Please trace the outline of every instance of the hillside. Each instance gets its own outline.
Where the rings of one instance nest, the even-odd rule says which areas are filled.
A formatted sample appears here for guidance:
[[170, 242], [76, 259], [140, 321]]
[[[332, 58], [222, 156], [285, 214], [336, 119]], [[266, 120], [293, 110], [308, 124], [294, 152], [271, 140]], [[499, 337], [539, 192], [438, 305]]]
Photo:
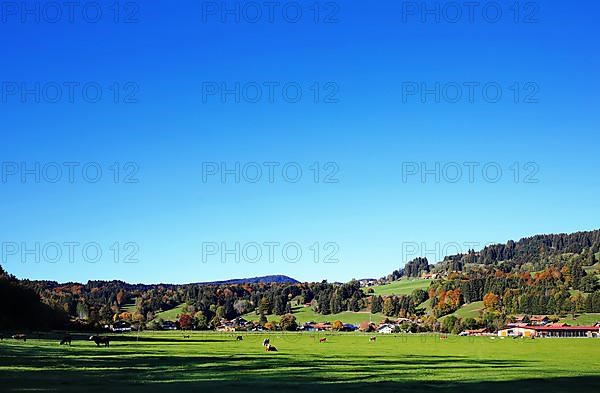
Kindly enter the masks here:
[[432, 280], [426, 279], [402, 279], [388, 284], [372, 286], [373, 287], [364, 288], [362, 289], [367, 292], [369, 288], [372, 288], [374, 292], [371, 294], [380, 295], [408, 295], [412, 293], [415, 289], [422, 289], [426, 290], [429, 286]]
[[564, 233], [558, 234], [542, 234], [523, 238], [517, 241], [510, 240], [503, 244], [497, 244], [489, 245], [477, 252], [472, 250], [465, 254], [459, 254], [445, 257], [443, 261], [435, 265], [436, 271], [461, 271], [469, 265], [501, 265], [506, 269], [513, 269], [527, 265], [529, 270], [542, 270], [551, 264], [560, 260], [562, 256], [581, 255], [583, 266], [591, 266], [598, 262], [598, 253], [600, 249], [600, 229], [591, 231], [584, 231], [568, 234]]
[[0, 330], [11, 329], [38, 329], [59, 328], [63, 327], [66, 317], [65, 313], [61, 310], [45, 304], [37, 293], [24, 285], [14, 277], [6, 273], [0, 265], [0, 299], [2, 299], [2, 309], [0, 313]]
[[576, 314], [575, 319], [570, 315], [566, 317], [561, 318], [559, 322], [568, 324], [574, 326], [592, 326], [600, 321], [600, 313], [585, 313], [581, 314]]
[[183, 311], [185, 304], [181, 304], [171, 309], [157, 313], [155, 316], [154, 320], [158, 320], [161, 319], [166, 321], [168, 320], [173, 321], [177, 320], [178, 317]]
[[451, 315], [461, 319], [470, 318], [479, 318], [484, 308], [483, 301], [477, 301], [475, 302], [469, 303], [461, 306], [458, 310], [441, 318], [442, 319], [447, 317]]
[[[367, 311], [361, 311], [357, 312], [345, 311], [340, 313], [324, 315], [314, 312], [311, 307], [298, 306], [292, 308], [293, 314], [296, 318], [298, 324], [303, 324], [307, 322], [332, 322], [336, 320], [340, 320], [344, 323], [348, 323], [357, 325], [362, 322], [370, 320], [377, 323], [386, 318], [382, 313], [372, 314]], [[254, 312], [252, 312], [244, 315], [244, 318], [253, 321], [259, 321], [259, 316]], [[267, 315], [267, 321], [279, 321], [282, 316], [272, 315]]]

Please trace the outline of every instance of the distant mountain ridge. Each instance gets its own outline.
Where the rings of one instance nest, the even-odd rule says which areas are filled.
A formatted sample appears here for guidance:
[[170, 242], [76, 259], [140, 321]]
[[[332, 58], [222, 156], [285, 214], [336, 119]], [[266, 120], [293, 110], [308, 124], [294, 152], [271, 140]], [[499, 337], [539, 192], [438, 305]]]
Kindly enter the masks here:
[[90, 280], [86, 283], [72, 282], [66, 282], [60, 283], [56, 281], [42, 280], [21, 280], [25, 282], [42, 285], [49, 288], [53, 288], [71, 285], [82, 285], [89, 288], [105, 285], [117, 285], [128, 290], [147, 290], [159, 287], [174, 289], [182, 286], [191, 285], [230, 285], [253, 284], [298, 284], [302, 282], [285, 275], [267, 275], [257, 277], [233, 279], [202, 282], [197, 282], [181, 284], [163, 283], [149, 284], [139, 283], [133, 284], [120, 280]]
[[250, 278], [234, 279], [225, 280], [219, 281], [206, 282], [194, 283], [197, 285], [230, 285], [253, 284], [258, 284], [262, 283], [267, 284], [273, 283], [284, 284], [297, 284], [301, 282], [288, 276], [284, 275], [268, 275], [266, 276], [262, 276]]

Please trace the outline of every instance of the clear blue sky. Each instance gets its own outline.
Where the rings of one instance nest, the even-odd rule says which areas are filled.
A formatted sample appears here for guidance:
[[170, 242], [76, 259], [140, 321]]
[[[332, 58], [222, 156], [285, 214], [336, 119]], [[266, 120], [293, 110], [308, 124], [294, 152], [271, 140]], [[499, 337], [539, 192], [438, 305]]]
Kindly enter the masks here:
[[[397, 1], [320, 3], [317, 15], [312, 2], [282, 3], [272, 14], [263, 3], [238, 2], [241, 16], [221, 12], [221, 2], [122, 2], [116, 15], [111, 2], [99, 2], [103, 15], [93, 24], [96, 8], [61, 9], [62, 18], [41, 2], [37, 23], [35, 2], [27, 2], [31, 12], [5, 7], [0, 16], [1, 129], [0, 236], [4, 268], [21, 278], [58, 280], [120, 279], [132, 282], [190, 282], [284, 273], [301, 280], [345, 280], [386, 275], [416, 255], [442, 256], [445, 245], [500, 242], [534, 234], [588, 230], [600, 227], [599, 190], [599, 112], [600, 68], [598, 2], [520, 2], [518, 15], [509, 1], [500, 1], [502, 15], [495, 24], [495, 8], [469, 10], [463, 7], [461, 16], [441, 1], [439, 19], [414, 7], [414, 3]], [[213, 163], [226, 163], [228, 169], [254, 162], [264, 169], [258, 183], [206, 173]], [[232, 255], [203, 255], [216, 243], [231, 248], [259, 242], [264, 256], [254, 263], [251, 245], [237, 264]], [[303, 255], [295, 264], [281, 257], [283, 244], [298, 243]], [[82, 245], [96, 243], [103, 252], [98, 263], [82, 257]], [[440, 103], [432, 95], [408, 94], [413, 87], [433, 89], [440, 82]], [[290, 177], [298, 166], [303, 174], [297, 183], [286, 182], [280, 169], [288, 163]], [[420, 163], [443, 172], [438, 183], [433, 173], [420, 180]], [[481, 169], [488, 164], [488, 179], [499, 166], [503, 174], [496, 183], [486, 181]], [[213, 89], [233, 89], [240, 83], [240, 102]], [[273, 263], [268, 262], [266, 242], [277, 242]], [[278, 162], [273, 183], [268, 180], [267, 162]], [[79, 163], [70, 182], [65, 162]], [[79, 243], [70, 264], [66, 243]], [[59, 244], [63, 256], [52, 263], [54, 242]], [[478, 163], [471, 182], [465, 162]], [[103, 169], [99, 182], [91, 183], [96, 167]], [[64, 172], [55, 184], [55, 166], [58, 162]], [[301, 4], [302, 16], [295, 24], [295, 4]], [[500, 86], [503, 95], [493, 104], [494, 88]], [[122, 263], [133, 250], [138, 263]], [[313, 182], [315, 161], [320, 167], [318, 183]], [[332, 250], [338, 263], [323, 263]], [[462, 98], [453, 104], [457, 85], [461, 86]], [[314, 242], [320, 245], [318, 264], [314, 260]], [[466, 83], [476, 83], [472, 102]], [[122, 249], [115, 264], [113, 243]], [[119, 163], [119, 181], [114, 183], [115, 163]], [[457, 182], [454, 163], [464, 170]], [[23, 165], [32, 170], [22, 182]], [[255, 103], [257, 85], [261, 86], [262, 97]], [[247, 166], [246, 179], [253, 177], [253, 166]], [[256, 4], [261, 5], [262, 17], [256, 17]], [[272, 103], [266, 83], [274, 87]], [[514, 162], [521, 168], [516, 183]], [[93, 102], [97, 86], [103, 95]], [[303, 95], [293, 102], [297, 86]], [[284, 98], [281, 86], [291, 87]], [[39, 104], [34, 92], [39, 82]], [[224, 2], [235, 11], [236, 2]], [[87, 163], [87, 180], [81, 172]], [[437, 2], [425, 2], [432, 10]]]

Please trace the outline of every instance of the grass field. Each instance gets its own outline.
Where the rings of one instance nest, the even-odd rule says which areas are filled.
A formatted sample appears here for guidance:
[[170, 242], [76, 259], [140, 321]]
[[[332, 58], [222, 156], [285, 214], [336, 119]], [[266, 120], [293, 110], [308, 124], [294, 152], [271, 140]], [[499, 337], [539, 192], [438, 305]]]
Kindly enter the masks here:
[[429, 286], [432, 280], [422, 279], [401, 279], [403, 280], [396, 281], [389, 284], [373, 286], [374, 293], [378, 295], [407, 295], [416, 289], [427, 289]]
[[560, 321], [568, 324], [574, 326], [578, 325], [591, 326], [600, 321], [600, 313], [586, 313], [579, 315], [576, 314], [576, 318], [574, 321], [571, 315], [560, 319]]
[[192, 333], [191, 339], [183, 339], [180, 332], [143, 333], [137, 342], [135, 334], [120, 336], [109, 348], [97, 347], [80, 336], [71, 347], [60, 347], [56, 338], [44, 337], [19, 343], [6, 340], [0, 342], [0, 389], [4, 392], [37, 391], [83, 392], [128, 392], [181, 391], [228, 392], [235, 390], [246, 392], [296, 392], [300, 391], [353, 392], [412, 392], [425, 391], [448, 392], [504, 392], [508, 390], [523, 392], [600, 392], [600, 340], [594, 339], [502, 339], [456, 337], [440, 340], [438, 336], [378, 336], [376, 342], [369, 342], [368, 336], [359, 334], [328, 334], [326, 343], [318, 343], [318, 336], [306, 333], [272, 334], [268, 335], [279, 352], [264, 352], [260, 342], [266, 335], [244, 334], [244, 341], [236, 342], [233, 336], [213, 333]]
[[[369, 321], [371, 317], [372, 321], [377, 323], [386, 318], [382, 313], [372, 314], [368, 311], [358, 312], [349, 312], [349, 311], [336, 314], [322, 315], [314, 312], [311, 307], [307, 307], [299, 306], [292, 309], [293, 313], [296, 318], [298, 324], [302, 324], [306, 322], [332, 322], [336, 320], [340, 320], [343, 322], [357, 325], [364, 321]], [[254, 311], [243, 316], [247, 319], [258, 321], [259, 317]], [[274, 315], [268, 315], [267, 317], [268, 321], [279, 321], [280, 316]]]
[[183, 308], [186, 304], [180, 304], [172, 309], [158, 313], [156, 314], [154, 319], [156, 320], [160, 319], [172, 321], [176, 321], [177, 320], [179, 315], [183, 312]]
[[468, 318], [478, 318], [481, 316], [480, 311], [482, 311], [484, 307], [483, 305], [483, 301], [477, 301], [461, 306], [458, 310], [453, 313], [441, 318], [442, 320], [450, 315], [454, 315], [455, 317], [463, 319]]

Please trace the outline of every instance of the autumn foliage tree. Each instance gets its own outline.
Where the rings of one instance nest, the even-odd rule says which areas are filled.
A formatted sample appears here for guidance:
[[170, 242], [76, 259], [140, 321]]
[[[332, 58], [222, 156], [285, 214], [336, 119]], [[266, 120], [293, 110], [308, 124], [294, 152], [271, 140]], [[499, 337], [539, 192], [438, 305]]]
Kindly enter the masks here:
[[338, 331], [342, 330], [344, 327], [344, 326], [342, 322], [343, 321], [337, 320], [332, 323], [332, 329]]
[[483, 298], [483, 302], [485, 309], [491, 311], [495, 311], [499, 310], [500, 306], [500, 300], [499, 296], [491, 292], [488, 292]]
[[180, 328], [183, 330], [187, 330], [192, 329], [194, 324], [194, 320], [192, 316], [184, 313], [180, 315], [179, 320], [178, 320]]
[[281, 329], [285, 331], [293, 331], [297, 330], [298, 324], [297, 326], [296, 317], [292, 314], [286, 314], [281, 317], [280, 324]]

